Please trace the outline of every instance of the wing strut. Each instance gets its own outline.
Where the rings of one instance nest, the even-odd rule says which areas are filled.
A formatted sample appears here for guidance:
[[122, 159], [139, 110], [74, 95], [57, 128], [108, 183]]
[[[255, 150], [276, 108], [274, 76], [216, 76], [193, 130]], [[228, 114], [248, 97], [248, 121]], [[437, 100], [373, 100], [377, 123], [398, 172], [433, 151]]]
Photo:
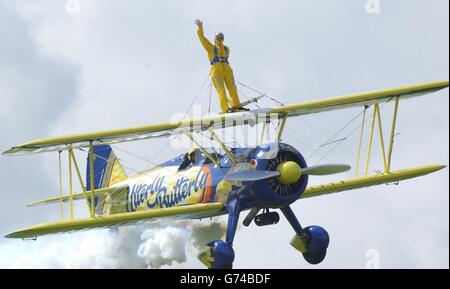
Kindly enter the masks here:
[[284, 113], [282, 119], [280, 128], [278, 134], [278, 141], [281, 142], [283, 133], [285, 128], [286, 123], [288, 115], [288, 113]]
[[58, 154], [58, 160], [59, 178], [59, 182], [60, 200], [60, 206], [61, 220], [65, 219], [64, 218], [63, 200], [62, 183], [62, 176], [61, 159], [61, 151], [59, 151]]
[[[94, 202], [90, 203], [88, 198], [85, 186], [84, 186], [81, 174], [73, 152], [73, 148], [71, 146], [69, 149], [69, 154], [71, 159], [72, 159], [75, 169], [76, 170], [80, 185], [82, 189], [83, 195], [84, 196], [87, 203], [88, 208], [90, 213], [91, 218], [94, 218], [94, 213], [93, 215], [94, 209], [93, 211], [94, 206]], [[72, 205], [73, 200], [72, 198], [71, 203], [71, 210], [73, 210], [73, 203]]]
[[395, 98], [394, 113], [392, 125], [391, 132], [389, 147], [387, 165], [387, 172], [391, 171], [390, 170], [391, 160], [393, 146], [395, 134], [395, 129], [398, 111], [399, 99], [400, 99], [399, 96], [396, 96]]
[[220, 146], [224, 151], [228, 157], [233, 163], [235, 165], [238, 163], [237, 160], [236, 160], [228, 149], [219, 137], [214, 131], [211, 127], [208, 131], [209, 131], [212, 137]]
[[359, 143], [358, 147], [357, 160], [355, 168], [356, 174], [355, 172], [355, 177], [357, 177], [359, 173], [359, 168], [361, 155], [361, 151], [364, 133], [365, 124], [366, 114], [368, 107], [369, 106], [364, 106], [364, 109], [362, 119], [361, 130]]
[[71, 149], [72, 151], [72, 146], [69, 146], [68, 156], [69, 174], [69, 191], [70, 213], [70, 221], [74, 220], [73, 219], [73, 187], [72, 168], [72, 156], [70, 153]]
[[[366, 160], [364, 172], [364, 175], [367, 176], [369, 171], [369, 166], [372, 149], [375, 127], [376, 123], [378, 127], [380, 143], [384, 168], [384, 173], [390, 173], [392, 155], [396, 124], [398, 112], [399, 101], [400, 97], [395, 95], [395, 100], [393, 117], [390, 137], [388, 151], [386, 155], [384, 136], [381, 118], [381, 109], [379, 103], [375, 103], [374, 106], [373, 112], [371, 116], [372, 118], [370, 130], [368, 143]], [[359, 167], [361, 159], [361, 152], [363, 140], [365, 125], [366, 117], [366, 113], [368, 106], [364, 107], [361, 129], [360, 138], [358, 146], [357, 158], [356, 167], [355, 177], [358, 177], [359, 173]]]
[[220, 167], [220, 165], [217, 160], [216, 158], [215, 158], [204, 149], [198, 141], [196, 141], [192, 134], [193, 133], [186, 133], [186, 136], [199, 148], [202, 152], [203, 153], [214, 163], [215, 167]]
[[93, 142], [91, 139], [89, 142], [89, 156], [90, 176], [90, 188], [91, 192], [90, 213], [91, 217], [94, 217], [95, 208], [94, 191], [94, 155], [93, 150], [94, 150], [93, 146]]

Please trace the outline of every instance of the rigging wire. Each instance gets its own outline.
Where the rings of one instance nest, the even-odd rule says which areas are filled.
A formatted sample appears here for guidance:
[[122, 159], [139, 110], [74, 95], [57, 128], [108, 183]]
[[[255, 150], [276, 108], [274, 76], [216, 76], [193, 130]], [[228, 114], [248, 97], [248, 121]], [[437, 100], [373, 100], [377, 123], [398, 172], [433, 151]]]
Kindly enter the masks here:
[[211, 108], [212, 96], [212, 79], [209, 85], [210, 90], [209, 93], [209, 97], [208, 110], [208, 114], [212, 113], [211, 112]]
[[[238, 89], [237, 88], [239, 95], [243, 95], [246, 99], [247, 97], [247, 100], [250, 100], [254, 99], [250, 97], [245, 94], [242, 90]], [[262, 107], [258, 105], [257, 102], [252, 102], [252, 105], [253, 103], [256, 107], [260, 109]]]
[[[356, 127], [347, 135], [344, 137], [347, 139], [360, 129], [362, 126], [362, 124], [358, 124], [358, 126]], [[326, 156], [328, 156], [330, 154], [342, 144], [344, 142], [339, 142], [329, 150], [325, 155]], [[365, 121], [367, 121], [371, 118], [372, 118], [375, 112], [373, 112], [365, 118]], [[390, 102], [393, 98], [391, 97], [388, 101], [380, 106], [380, 110], [382, 108]], [[323, 156], [322, 158], [318, 160], [315, 164], [315, 165], [319, 163], [319, 162], [323, 160]], [[359, 113], [358, 116], [362, 115], [365, 112], [363, 111]], [[344, 130], [345, 128], [349, 126], [350, 125], [346, 125], [346, 127], [345, 127], [338, 132], [340, 132]]]
[[[349, 121], [339, 130], [324, 143], [329, 143], [334, 140], [335, 136], [336, 137], [343, 131], [359, 118], [362, 114], [364, 112], [359, 112], [356, 116]], [[321, 148], [320, 147], [318, 148], [312, 152], [312, 154], [306, 159], [309, 159], [313, 157]]]
[[208, 73], [207, 77], [206, 77], [197, 93], [193, 99], [191, 103], [186, 111], [184, 116], [183, 119], [185, 119], [186, 118], [188, 113], [191, 109], [195, 103], [195, 102], [203, 90], [207, 81], [210, 77], [210, 74]]
[[[237, 83], [243, 87], [247, 88], [258, 94], [262, 95], [272, 101], [282, 106], [285, 106], [282, 102], [274, 98], [267, 95], [267, 94], [260, 91], [241, 82], [237, 81]], [[308, 147], [313, 151], [316, 148], [314, 147], [298, 137], [297, 136], [296, 134], [300, 134], [299, 132], [287, 126], [286, 127], [287, 130], [286, 133], [291, 136], [304, 145]], [[328, 135], [308, 121], [306, 119], [300, 118], [301, 121], [305, 123], [312, 128], [327, 137], [328, 137]], [[305, 139], [309, 139], [311, 140], [316, 144], [320, 146], [322, 143], [312, 139], [303, 135]], [[243, 94], [242, 90], [238, 90], [240, 94], [244, 95], [247, 99], [252, 99], [244, 93]], [[253, 103], [259, 108], [262, 108], [257, 103]], [[319, 153], [324, 159], [324, 155]]]
[[253, 88], [248, 85], [245, 84], [239, 81], [237, 81], [238, 84], [255, 92], [261, 95], [265, 95], [263, 96], [277, 103], [282, 106], [286, 106], [282, 102], [276, 99]]

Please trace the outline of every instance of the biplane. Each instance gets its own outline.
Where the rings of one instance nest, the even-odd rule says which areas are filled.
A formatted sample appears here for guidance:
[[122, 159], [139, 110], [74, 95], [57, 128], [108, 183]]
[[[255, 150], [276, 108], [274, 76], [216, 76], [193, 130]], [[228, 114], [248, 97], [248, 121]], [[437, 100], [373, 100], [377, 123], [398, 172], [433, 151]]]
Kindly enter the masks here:
[[[391, 170], [391, 164], [398, 108], [400, 100], [426, 95], [449, 87], [447, 80], [426, 83], [298, 103], [272, 108], [263, 108], [242, 112], [120, 129], [38, 139], [11, 148], [2, 154], [7, 155], [18, 155], [51, 152], [59, 153], [59, 164], [61, 168], [61, 153], [67, 151], [69, 166], [69, 193], [30, 204], [32, 206], [64, 202], [70, 204], [70, 217], [66, 220], [37, 225], [8, 234], [5, 238], [36, 238], [42, 235], [105, 227], [114, 227], [163, 218], [184, 219], [203, 219], [228, 214], [226, 235], [223, 240], [211, 241], [198, 256], [199, 260], [209, 268], [231, 268], [235, 257], [233, 245], [236, 230], [241, 214], [247, 212], [242, 222], [247, 227], [253, 222], [259, 226], [273, 225], [279, 221], [278, 209], [284, 215], [295, 233], [290, 243], [311, 264], [318, 264], [324, 260], [329, 243], [329, 236], [326, 230], [319, 226], [302, 226], [289, 205], [299, 200], [372, 186], [392, 183], [423, 176], [444, 169], [446, 165], [434, 164], [396, 170]], [[364, 110], [361, 133], [364, 129], [364, 120], [372, 118], [367, 151], [366, 169], [364, 174], [319, 185], [308, 186], [309, 177], [341, 173], [351, 168], [345, 164], [327, 164], [308, 166], [301, 152], [294, 147], [282, 141], [285, 125], [289, 118], [356, 107]], [[193, 142], [195, 149], [134, 176], [128, 176], [111, 146], [117, 143], [177, 135], [185, 135]], [[271, 121], [278, 122], [276, 141], [247, 147], [231, 147], [225, 144], [217, 132], [233, 126], [251, 127], [259, 122], [266, 123]], [[373, 174], [367, 174], [376, 122], [379, 129], [384, 166], [384, 170]], [[393, 103], [394, 109], [390, 137], [385, 148], [380, 116], [380, 104]], [[73, 151], [89, 148], [86, 167], [86, 175], [84, 181]], [[75, 200], [85, 200], [90, 217], [73, 218], [73, 204]], [[206, 133], [221, 149], [222, 154], [203, 146], [196, 138], [198, 133]], [[73, 192], [72, 183], [73, 169], [81, 186], [81, 192]], [[361, 160], [361, 141], [358, 150], [357, 168]], [[374, 109], [372, 115], [367, 117], [365, 111]]]

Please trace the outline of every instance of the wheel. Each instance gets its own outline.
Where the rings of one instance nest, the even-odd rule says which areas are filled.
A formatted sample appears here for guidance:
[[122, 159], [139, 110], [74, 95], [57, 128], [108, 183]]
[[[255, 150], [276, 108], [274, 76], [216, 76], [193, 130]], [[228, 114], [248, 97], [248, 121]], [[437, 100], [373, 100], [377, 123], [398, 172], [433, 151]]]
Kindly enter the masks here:
[[303, 256], [306, 261], [311, 264], [315, 265], [321, 263], [324, 259], [326, 255], [327, 251], [326, 247], [325, 249], [321, 249], [317, 251], [313, 252], [309, 252], [303, 253]]
[[215, 268], [208, 268], [209, 270], [213, 270], [220, 269], [218, 270], [223, 269], [233, 269], [233, 263], [230, 263], [226, 264], [224, 266]]
[[220, 268], [221, 269], [232, 269], [233, 267], [233, 263], [229, 263]]

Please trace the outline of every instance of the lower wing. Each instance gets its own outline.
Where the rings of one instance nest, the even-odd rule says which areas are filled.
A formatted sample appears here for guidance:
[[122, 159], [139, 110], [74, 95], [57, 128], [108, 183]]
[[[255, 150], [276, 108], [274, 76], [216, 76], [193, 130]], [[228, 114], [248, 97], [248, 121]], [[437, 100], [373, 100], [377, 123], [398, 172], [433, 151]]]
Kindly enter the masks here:
[[305, 191], [301, 198], [302, 199], [309, 198], [334, 193], [378, 185], [383, 184], [393, 183], [422, 176], [438, 171], [446, 167], [445, 165], [427, 165], [423, 166], [393, 171], [386, 173], [381, 173], [347, 179], [309, 187]]
[[128, 223], [135, 223], [162, 218], [183, 219], [196, 219], [215, 216], [221, 214], [224, 207], [222, 203], [209, 203], [207, 204], [199, 204], [168, 208], [154, 209], [150, 210], [124, 213], [109, 215], [97, 216], [94, 218], [86, 218], [54, 222], [42, 224], [23, 229], [9, 234], [4, 237], [8, 238], [35, 238], [42, 235], [82, 230], [105, 227], [110, 227], [127, 224]]

